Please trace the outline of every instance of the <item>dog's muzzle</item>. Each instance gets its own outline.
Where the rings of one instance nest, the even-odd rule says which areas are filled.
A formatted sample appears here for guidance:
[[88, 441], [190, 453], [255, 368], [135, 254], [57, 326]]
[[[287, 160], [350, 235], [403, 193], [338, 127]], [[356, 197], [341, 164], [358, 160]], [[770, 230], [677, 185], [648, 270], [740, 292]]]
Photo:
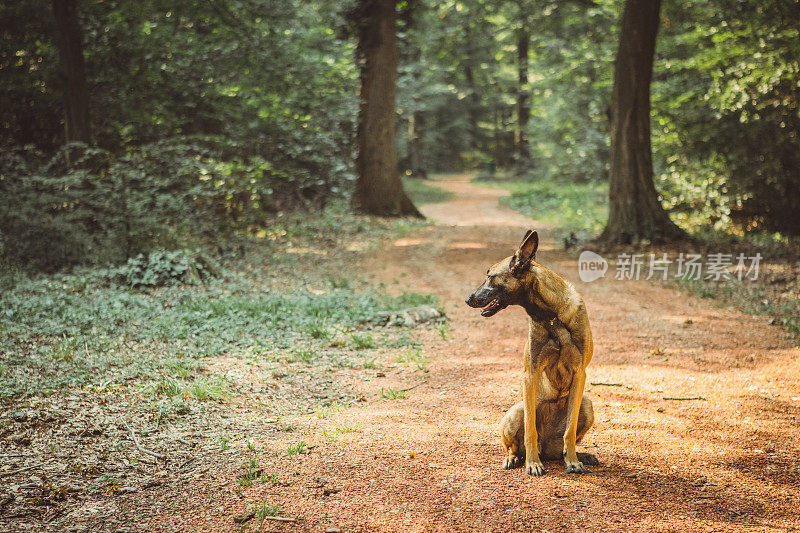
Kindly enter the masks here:
[[485, 317], [489, 317], [506, 307], [497, 291], [488, 290], [481, 288], [470, 295], [466, 300], [466, 304], [473, 308], [481, 308], [481, 315]]

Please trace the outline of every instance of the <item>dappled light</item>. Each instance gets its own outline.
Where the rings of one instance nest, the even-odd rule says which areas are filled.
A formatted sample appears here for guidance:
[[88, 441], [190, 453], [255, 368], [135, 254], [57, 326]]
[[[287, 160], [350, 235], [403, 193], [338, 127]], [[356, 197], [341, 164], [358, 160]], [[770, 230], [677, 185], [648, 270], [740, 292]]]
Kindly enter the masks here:
[[528, 0], [226, 0], [158, 2], [27, 0], [0, 3], [0, 455], [0, 530], [94, 532], [316, 532], [795, 531], [800, 529], [800, 170], [800, 2], [744, 0], [574, 0], [539, 2]]
[[472, 242], [457, 242], [449, 245], [448, 248], [453, 249], [463, 249], [467, 250], [482, 249], [487, 247], [484, 243]]

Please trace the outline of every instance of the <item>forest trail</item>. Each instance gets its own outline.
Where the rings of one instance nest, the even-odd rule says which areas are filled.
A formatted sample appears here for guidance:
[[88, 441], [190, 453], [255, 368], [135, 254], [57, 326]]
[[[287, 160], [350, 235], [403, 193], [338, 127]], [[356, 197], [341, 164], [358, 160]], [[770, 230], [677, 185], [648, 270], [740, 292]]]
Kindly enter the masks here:
[[[422, 211], [435, 223], [387, 245], [362, 266], [387, 284], [399, 279], [396, 289], [436, 293], [450, 318], [451, 329], [445, 341], [432, 334], [423, 347], [431, 364], [402, 384], [409, 389], [407, 399], [365, 402], [342, 413], [358, 429], [291, 461], [279, 461], [273, 468], [289, 484], [251, 489], [280, 507], [282, 516], [297, 518], [297, 522], [264, 521], [263, 531], [453, 531], [785, 531], [800, 528], [797, 510], [800, 505], [800, 399], [798, 349], [782, 328], [768, 325], [765, 317], [750, 316], [686, 294], [668, 286], [640, 281], [616, 281], [613, 266], [604, 279], [584, 284], [577, 279], [577, 258], [561, 250], [546, 227], [497, 204], [504, 191], [472, 184], [466, 175], [429, 183], [456, 193], [448, 202], [422, 206]], [[546, 463], [547, 475], [535, 479], [521, 469], [502, 471], [497, 424], [504, 411], [521, 398], [521, 357], [527, 329], [524, 311], [512, 307], [487, 320], [463, 303], [465, 296], [482, 281], [488, 265], [510, 254], [529, 226], [538, 229], [543, 238], [537, 260], [575, 284], [587, 304], [595, 341], [595, 355], [588, 372], [587, 394], [594, 402], [596, 422], [578, 449], [596, 454], [601, 463], [582, 476], [566, 475], [562, 461]], [[238, 530], [229, 515], [213, 517], [199, 500], [178, 522], [187, 530]], [[395, 378], [374, 373], [358, 385], [366, 394], [380, 390]], [[705, 400], [680, 401], [664, 397], [699, 397]]]

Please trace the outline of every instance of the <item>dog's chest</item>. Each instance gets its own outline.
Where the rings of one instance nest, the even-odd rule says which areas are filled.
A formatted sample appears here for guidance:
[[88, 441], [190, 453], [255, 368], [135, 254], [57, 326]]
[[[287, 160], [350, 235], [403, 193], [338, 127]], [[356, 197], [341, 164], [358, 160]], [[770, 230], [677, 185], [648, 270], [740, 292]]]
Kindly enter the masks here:
[[552, 351], [553, 361], [545, 365], [540, 379], [538, 395], [542, 400], [554, 400], [568, 396], [571, 388], [574, 375], [574, 371], [558, 359], [557, 352]]

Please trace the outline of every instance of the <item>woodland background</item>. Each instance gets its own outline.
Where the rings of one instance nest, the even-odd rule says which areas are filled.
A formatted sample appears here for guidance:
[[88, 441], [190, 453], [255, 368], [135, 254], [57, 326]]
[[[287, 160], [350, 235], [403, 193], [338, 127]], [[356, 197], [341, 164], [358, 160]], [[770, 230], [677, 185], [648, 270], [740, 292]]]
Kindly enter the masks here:
[[[624, 3], [618, 0], [549, 2], [488, 0], [372, 2], [245, 0], [98, 2], [24, 0], [4, 2], [0, 9], [0, 99], [0, 245], [4, 261], [50, 271], [75, 264], [118, 264], [147, 251], [223, 244], [224, 236], [258, 233], [277, 212], [354, 208], [384, 214], [415, 213], [409, 204], [371, 207], [362, 196], [404, 197], [393, 173], [421, 176], [437, 172], [476, 171], [528, 182], [511, 201], [531, 207], [553, 195], [589, 195], [597, 212], [578, 214], [591, 238], [604, 226], [614, 144], [609, 120], [617, 107], [653, 106], [643, 111], [652, 139], [652, 173], [642, 169], [644, 181], [653, 181], [660, 202], [652, 202], [653, 194], [612, 188], [611, 199], [624, 196], [654, 212], [660, 205], [680, 228], [697, 236], [760, 234], [774, 240], [800, 233], [798, 181], [800, 169], [800, 38], [800, 3], [794, 1], [706, 0], [658, 3], [630, 0], [630, 32], [621, 32]], [[359, 115], [366, 121], [368, 96], [358, 82], [384, 78], [394, 87], [392, 44], [396, 38], [396, 106], [383, 86], [370, 100], [396, 127], [395, 138], [358, 150]], [[613, 102], [616, 55], [622, 80], [651, 92], [650, 103], [624, 94]], [[678, 232], [644, 228], [631, 234], [605, 233], [610, 240], [627, 242], [680, 236]], [[647, 42], [656, 39], [652, 83], [647, 84]], [[359, 167], [358, 154], [379, 153], [377, 167]], [[635, 39], [629, 48], [619, 39], [627, 33]], [[629, 149], [647, 156], [647, 143]], [[624, 61], [643, 56], [644, 68]], [[384, 40], [389, 50], [376, 51]]]
[[[554, 530], [739, 531], [797, 528], [800, 388], [800, 0], [443, 0], [3, 0], [0, 14], [0, 531], [262, 531], [414, 531], [432, 524], [454, 530]], [[542, 234], [542, 263], [578, 286], [590, 314], [596, 346], [586, 393], [595, 402], [596, 423], [582, 445], [602, 462], [580, 478], [551, 463], [542, 479], [502, 470], [495, 423], [521, 397], [518, 376], [526, 326], [519, 309], [485, 321], [463, 299], [531, 225]], [[731, 259], [725, 278], [613, 279], [623, 253], [677, 258], [686, 253]], [[605, 280], [581, 284], [575, 268], [581, 246], [612, 260]], [[762, 257], [757, 279], [739, 279], [733, 270], [738, 254]]]

